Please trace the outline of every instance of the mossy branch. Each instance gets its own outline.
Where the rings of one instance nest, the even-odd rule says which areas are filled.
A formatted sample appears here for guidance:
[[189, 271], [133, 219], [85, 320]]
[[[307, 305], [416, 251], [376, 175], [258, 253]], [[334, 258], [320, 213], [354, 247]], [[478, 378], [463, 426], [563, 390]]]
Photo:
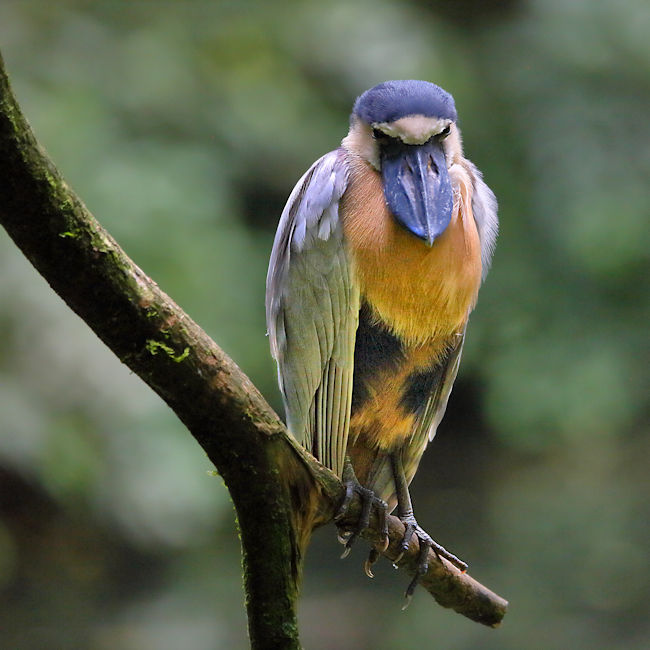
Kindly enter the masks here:
[[[34, 137], [12, 93], [0, 55], [0, 221], [12, 239], [60, 297], [79, 315], [117, 356], [170, 406], [207, 454], [224, 479], [236, 507], [243, 548], [245, 590], [251, 642], [254, 648], [299, 648], [296, 611], [303, 556], [313, 528], [330, 521], [343, 493], [342, 482], [298, 445], [258, 391], [233, 361], [127, 256], [70, 189]], [[486, 625], [497, 626], [506, 612], [507, 602], [431, 553], [429, 571], [421, 583], [441, 604]], [[391, 543], [385, 555], [393, 560], [404, 528], [397, 518], [389, 517]], [[413, 574], [418, 553], [415, 541], [399, 565]], [[359, 513], [359, 500], [352, 503], [348, 517]], [[371, 539], [376, 530], [366, 533]]]

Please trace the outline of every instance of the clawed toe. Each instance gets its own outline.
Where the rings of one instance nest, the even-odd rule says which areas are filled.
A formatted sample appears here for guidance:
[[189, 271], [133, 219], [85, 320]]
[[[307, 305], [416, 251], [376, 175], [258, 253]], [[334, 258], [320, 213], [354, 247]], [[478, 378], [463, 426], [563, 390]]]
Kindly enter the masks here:
[[410, 519], [403, 522], [405, 526], [405, 532], [400, 545], [401, 552], [393, 563], [399, 562], [408, 548], [413, 535], [417, 537], [419, 544], [419, 550], [416, 573], [407, 588], [405, 594], [406, 602], [403, 609], [406, 609], [411, 599], [420, 578], [427, 573], [429, 567], [428, 558], [428, 552], [431, 548], [438, 558], [444, 558], [464, 573], [467, 569], [467, 564], [436, 542], [415, 522]]
[[420, 549], [418, 557], [418, 563], [415, 575], [409, 584], [405, 592], [405, 602], [402, 608], [403, 611], [408, 607], [411, 601], [413, 594], [421, 576], [427, 573], [428, 567], [428, 552], [431, 547], [428, 542], [422, 540], [418, 537], [420, 541]]
[[419, 565], [426, 564], [425, 569], [420, 573], [426, 573], [428, 566], [427, 558], [428, 554], [428, 550], [430, 547], [439, 559], [444, 558], [463, 572], [467, 571], [468, 565], [463, 561], [432, 539], [418, 524], [411, 521], [403, 521], [405, 528], [405, 532], [400, 545], [401, 552], [395, 562], [399, 561], [403, 555], [408, 549], [414, 533], [418, 540], [420, 548]]
[[344, 531], [339, 529], [337, 534], [337, 538], [340, 544], [345, 545], [346, 545], [352, 533], [349, 531]]
[[444, 558], [452, 564], [462, 572], [466, 572], [468, 567], [467, 563], [466, 563], [455, 555], [448, 551], [443, 547], [433, 540], [431, 540], [431, 547], [434, 552], [439, 559]]
[[346, 490], [343, 500], [334, 517], [335, 522], [341, 521], [346, 514], [354, 494], [359, 494], [362, 504], [360, 515], [352, 531], [340, 531], [338, 536], [341, 543], [346, 544], [341, 558], [347, 557], [354, 543], [360, 534], [369, 527], [371, 513], [374, 507], [379, 519], [379, 526], [382, 536], [382, 541], [376, 546], [381, 550], [385, 550], [388, 545], [388, 531], [386, 517], [387, 504], [375, 496], [374, 492], [353, 481], [345, 482]]
[[[386, 517], [387, 505], [384, 501], [375, 496], [373, 491], [362, 486], [357, 480], [350, 462], [347, 457], [343, 475], [346, 490], [342, 501], [334, 517], [335, 524], [340, 522], [346, 514], [355, 493], [360, 496], [362, 508], [357, 522], [351, 531], [339, 531], [339, 541], [346, 546], [340, 558], [344, 558], [349, 555], [351, 548], [359, 535], [369, 527], [371, 513], [374, 507], [377, 514], [379, 527], [382, 537], [381, 542], [375, 546], [381, 551], [385, 550], [388, 545], [388, 529]], [[369, 565], [366, 561], [366, 574], [373, 575], [369, 568], [376, 558]]]
[[[412, 538], [414, 533], [416, 532], [417, 524], [412, 523], [408, 522], [403, 522], [405, 525], [405, 531], [404, 535], [400, 544], [400, 548], [401, 552], [399, 558], [400, 560], [403, 555], [408, 549]], [[420, 541], [423, 538], [419, 537]]]
[[364, 564], [364, 570], [366, 574], [369, 578], [374, 578], [374, 575], [371, 569], [374, 563], [379, 559], [380, 553], [378, 549], [373, 547], [370, 551], [367, 559]]

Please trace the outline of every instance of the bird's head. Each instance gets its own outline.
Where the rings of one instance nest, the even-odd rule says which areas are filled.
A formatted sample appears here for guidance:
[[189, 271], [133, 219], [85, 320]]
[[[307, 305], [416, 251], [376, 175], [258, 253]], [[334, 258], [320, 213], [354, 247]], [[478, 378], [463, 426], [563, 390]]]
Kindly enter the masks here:
[[344, 147], [363, 158], [381, 174], [385, 198], [388, 206], [399, 223], [429, 246], [444, 232], [451, 220], [453, 205], [453, 194], [448, 169], [456, 157], [462, 155], [459, 132], [456, 126], [457, 116], [453, 97], [437, 85], [426, 81], [405, 80], [384, 82], [368, 90], [357, 98], [351, 116], [350, 130], [343, 142]]

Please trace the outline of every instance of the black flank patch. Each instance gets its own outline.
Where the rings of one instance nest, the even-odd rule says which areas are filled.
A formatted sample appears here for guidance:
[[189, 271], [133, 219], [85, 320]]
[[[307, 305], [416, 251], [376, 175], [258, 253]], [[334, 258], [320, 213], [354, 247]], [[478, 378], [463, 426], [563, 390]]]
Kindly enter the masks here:
[[404, 359], [404, 354], [401, 340], [376, 321], [367, 303], [363, 302], [361, 307], [355, 345], [353, 387], [351, 413], [353, 414], [369, 399], [368, 383], [378, 372], [388, 367], [398, 368]]
[[448, 363], [444, 358], [435, 365], [423, 371], [414, 372], [406, 379], [402, 396], [400, 400], [400, 407], [409, 413], [417, 413], [425, 406], [428, 399], [434, 391], [437, 385], [443, 380], [443, 376]]
[[408, 413], [417, 413], [426, 406], [427, 401], [440, 383], [444, 381], [445, 374], [449, 366], [449, 358], [453, 352], [453, 349], [447, 351], [444, 355], [435, 365], [431, 366], [425, 370], [420, 370], [409, 375], [404, 383], [404, 391], [398, 404]]

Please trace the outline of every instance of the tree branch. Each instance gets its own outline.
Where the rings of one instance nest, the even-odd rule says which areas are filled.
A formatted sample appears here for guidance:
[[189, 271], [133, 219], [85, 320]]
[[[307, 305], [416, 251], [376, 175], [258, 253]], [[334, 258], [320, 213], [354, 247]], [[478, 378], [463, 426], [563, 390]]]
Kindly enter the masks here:
[[[0, 221], [12, 239], [60, 297], [76, 312], [114, 353], [170, 406], [208, 455], [224, 479], [236, 507], [242, 540], [245, 588], [251, 643], [254, 648], [299, 648], [296, 608], [303, 558], [313, 528], [330, 521], [344, 491], [340, 480], [299, 446], [252, 383], [228, 356], [126, 255], [69, 188], [34, 137], [13, 96], [0, 55]], [[486, 625], [499, 625], [508, 603], [431, 553], [429, 571], [421, 583], [439, 603]], [[397, 518], [390, 517], [390, 546], [384, 555], [393, 560], [404, 528]], [[415, 541], [399, 565], [414, 574], [418, 550]], [[359, 512], [358, 499], [351, 506], [347, 520]], [[365, 533], [371, 539], [376, 529]]]

